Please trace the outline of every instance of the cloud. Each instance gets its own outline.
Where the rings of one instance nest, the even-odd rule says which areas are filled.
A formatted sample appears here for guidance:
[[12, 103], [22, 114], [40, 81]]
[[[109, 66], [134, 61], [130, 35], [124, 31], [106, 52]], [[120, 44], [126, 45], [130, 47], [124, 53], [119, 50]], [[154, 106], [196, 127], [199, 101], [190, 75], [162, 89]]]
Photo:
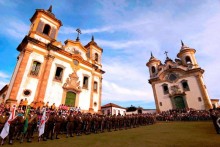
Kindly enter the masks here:
[[[112, 32], [112, 27], [104, 27], [102, 28], [85, 29], [81, 29], [81, 32], [84, 34], [100, 33], [103, 32]], [[76, 28], [67, 26], [63, 26], [60, 31], [59, 33], [62, 34], [76, 34], [77, 32], [76, 33]]]
[[4, 6], [5, 8], [5, 6], [10, 7], [15, 7], [19, 4], [16, 4], [19, 2], [15, 1], [17, 2], [5, 0], [0, 0], [0, 5]]
[[[138, 102], [139, 101], [153, 102], [153, 97], [150, 85], [147, 84], [148, 80], [148, 73], [144, 73], [142, 67], [135, 67], [136, 63], [132, 63], [132, 62], [128, 60], [124, 61], [126, 62], [120, 61], [121, 59], [115, 57], [113, 58], [106, 61], [108, 62], [103, 63], [103, 69], [107, 72], [104, 74], [103, 81], [103, 101], [106, 102], [111, 102], [115, 101], [120, 102], [133, 101]], [[139, 103], [139, 105], [143, 106], [143, 103]]]
[[9, 80], [10, 77], [11, 76], [6, 73], [2, 71], [0, 71], [0, 91], [2, 87], [3, 88], [7, 83], [8, 85], [10, 78]]
[[0, 78], [8, 78], [11, 77], [7, 74], [1, 71], [0, 72]]
[[12, 37], [18, 39], [22, 39], [27, 33], [29, 29], [29, 26], [21, 21], [19, 20], [12, 20], [14, 21], [9, 21], [9, 23], [6, 28], [5, 32]]
[[[209, 92], [210, 98], [220, 98], [220, 94], [218, 89], [220, 81], [218, 77], [220, 69], [217, 63], [220, 63], [220, 59], [217, 54], [220, 45], [219, 41], [220, 23], [220, 15], [219, 2], [214, 1], [213, 3], [209, 1], [202, 3], [192, 3], [193, 5], [188, 8], [186, 2], [178, 2], [178, 5], [171, 4], [164, 7], [170, 7], [167, 10], [155, 11], [155, 7], [159, 7], [159, 3], [154, 5], [154, 9], [144, 10], [139, 6], [132, 9], [132, 12], [137, 11], [134, 9], [140, 9], [139, 13], [128, 15], [132, 13], [123, 10], [125, 5], [120, 5], [108, 4], [108, 2], [104, 1], [104, 8], [108, 7], [108, 10], [103, 10], [103, 16], [109, 24], [107, 25], [118, 26], [118, 28], [112, 27], [114, 29], [118, 31], [114, 33], [127, 31], [131, 36], [123, 40], [120, 38], [113, 39], [109, 38], [109, 40], [96, 39], [97, 43], [106, 48], [115, 52], [115, 54], [119, 53], [118, 57], [113, 57], [114, 59], [103, 57], [109, 63], [104, 63], [103, 68], [106, 72], [103, 82], [103, 101], [115, 101], [119, 102], [124, 101], [141, 101], [146, 100], [146, 102], [153, 102], [153, 96], [150, 84], [147, 83], [149, 75], [144, 68], [146, 68], [143, 63], [149, 59], [150, 50], [153, 51], [154, 56], [161, 60], [163, 62], [165, 58], [164, 52], [166, 49], [169, 53], [169, 56], [174, 59], [179, 51], [180, 47], [180, 41], [182, 38], [186, 45], [197, 49], [196, 55], [198, 63], [205, 70], [204, 79]], [[121, 54], [120, 50], [126, 50], [126, 56]], [[183, 11], [179, 11], [177, 6], [181, 7]], [[117, 7], [119, 8], [113, 8], [114, 11], [110, 11], [112, 7]], [[120, 13], [116, 11], [120, 8]], [[126, 61], [126, 63], [121, 61]]]
[[0, 90], [7, 84], [9, 83], [0, 81]]
[[[219, 76], [220, 67], [219, 67], [218, 63], [220, 63], [220, 59], [218, 54], [219, 50], [220, 42], [219, 43], [220, 37], [219, 35], [220, 29], [218, 26], [220, 26], [220, 21], [219, 19], [220, 15], [220, 11], [218, 8], [218, 11], [214, 13], [205, 21], [201, 24], [202, 26], [202, 30], [194, 35], [189, 37], [190, 39], [190, 46], [195, 48], [197, 50], [196, 55], [199, 66], [205, 70], [204, 77], [204, 79], [210, 98], [216, 98], [220, 99], [220, 95], [218, 87], [219, 87], [220, 79], [218, 78]], [[208, 5], [212, 5], [212, 10], [216, 10], [214, 9], [219, 7], [220, 2], [217, 6], [214, 2], [213, 5], [211, 4]], [[208, 12], [206, 10], [210, 7], [204, 7], [204, 12]]]

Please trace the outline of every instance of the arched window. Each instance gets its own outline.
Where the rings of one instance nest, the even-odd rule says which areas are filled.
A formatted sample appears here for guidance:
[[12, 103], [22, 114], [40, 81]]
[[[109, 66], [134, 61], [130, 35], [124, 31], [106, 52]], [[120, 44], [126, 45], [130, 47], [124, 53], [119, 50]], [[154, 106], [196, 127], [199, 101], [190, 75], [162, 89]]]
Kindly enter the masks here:
[[182, 85], [184, 91], [190, 91], [189, 86], [187, 80], [183, 80], [181, 81]]
[[152, 73], [155, 73], [156, 71], [155, 67], [153, 65], [151, 68]]
[[168, 85], [166, 84], [164, 84], [162, 85], [164, 94], [169, 94], [169, 92]]
[[63, 72], [63, 68], [59, 67], [57, 67], [55, 74], [55, 79], [59, 81], [61, 81]]
[[31, 70], [30, 75], [37, 76], [38, 76], [41, 64], [40, 62], [36, 61], [34, 61], [32, 65], [32, 66]]
[[98, 88], [98, 84], [95, 80], [94, 85], [94, 90], [93, 88], [94, 92], [97, 92]]
[[185, 58], [186, 64], [188, 64], [192, 63], [192, 62], [189, 56], [186, 56]]
[[51, 29], [50, 25], [46, 24], [45, 25], [43, 30], [43, 34], [49, 35]]
[[84, 76], [83, 79], [83, 88], [88, 89], [88, 83], [89, 77], [88, 76]]
[[95, 53], [95, 61], [98, 62], [98, 55], [99, 54]]

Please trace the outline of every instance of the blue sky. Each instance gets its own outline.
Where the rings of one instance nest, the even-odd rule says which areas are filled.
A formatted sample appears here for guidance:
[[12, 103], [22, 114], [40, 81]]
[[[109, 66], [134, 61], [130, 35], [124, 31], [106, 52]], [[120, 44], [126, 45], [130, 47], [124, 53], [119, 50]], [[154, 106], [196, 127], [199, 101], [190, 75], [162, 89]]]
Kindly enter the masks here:
[[67, 39], [76, 40], [76, 28], [81, 28], [82, 32], [80, 40], [84, 46], [91, 40], [91, 36], [94, 35], [96, 43], [104, 49], [103, 58], [103, 68], [106, 72], [104, 75], [103, 86], [102, 104], [113, 102], [122, 106], [127, 107], [131, 105], [140, 106], [146, 108], [155, 108], [153, 94], [151, 86], [148, 82], [149, 76], [148, 69], [145, 64], [149, 60], [151, 50], [154, 56], [164, 62], [165, 58], [164, 52], [167, 51], [170, 58], [175, 59], [181, 45], [180, 39], [188, 46], [197, 49], [196, 56], [198, 63], [205, 70], [204, 79], [211, 99], [212, 98], [220, 98], [220, 78], [218, 77], [220, 72], [220, 60], [219, 56], [220, 42], [220, 0], [156, 0], [61, 0], [49, 0], [45, 1], [33, 0], [0, 0], [0, 51], [0, 88], [9, 82], [14, 69], [19, 52], [15, 49], [29, 30], [30, 20], [36, 9], [48, 9], [50, 5], [53, 5], [53, 12], [63, 23], [58, 35], [58, 40], [63, 42]]

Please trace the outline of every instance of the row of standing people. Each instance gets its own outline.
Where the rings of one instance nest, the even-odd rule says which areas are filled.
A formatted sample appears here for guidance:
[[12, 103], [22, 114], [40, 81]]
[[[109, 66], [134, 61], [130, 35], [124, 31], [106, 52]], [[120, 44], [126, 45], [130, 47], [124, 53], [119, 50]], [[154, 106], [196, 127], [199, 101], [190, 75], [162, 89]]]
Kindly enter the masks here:
[[[139, 114], [127, 115], [123, 116], [119, 114], [111, 116], [102, 115], [86, 113], [82, 113], [78, 111], [60, 111], [62, 110], [54, 111], [47, 111], [46, 118], [45, 122], [42, 122], [42, 111], [35, 110], [31, 110], [29, 114], [25, 117], [25, 112], [22, 110], [17, 110], [16, 115], [14, 119], [10, 121], [10, 126], [8, 138], [9, 144], [13, 144], [15, 140], [18, 140], [21, 144], [26, 138], [27, 142], [32, 142], [33, 137], [39, 126], [43, 123], [45, 123], [45, 126], [43, 135], [39, 136], [38, 141], [42, 140], [46, 141], [49, 139], [53, 140], [54, 139], [59, 139], [59, 133], [65, 133], [67, 137], [79, 136], [83, 134], [87, 135], [93, 133], [97, 133], [107, 131], [109, 132], [113, 130], [115, 131], [124, 129], [133, 128], [143, 125], [151, 124], [155, 123], [155, 117], [151, 114]], [[0, 116], [0, 131], [2, 131], [5, 123], [9, 117], [9, 112], [3, 112]], [[27, 124], [28, 125], [25, 131], [25, 120], [28, 120]], [[5, 141], [5, 139], [2, 139], [2, 145]]]

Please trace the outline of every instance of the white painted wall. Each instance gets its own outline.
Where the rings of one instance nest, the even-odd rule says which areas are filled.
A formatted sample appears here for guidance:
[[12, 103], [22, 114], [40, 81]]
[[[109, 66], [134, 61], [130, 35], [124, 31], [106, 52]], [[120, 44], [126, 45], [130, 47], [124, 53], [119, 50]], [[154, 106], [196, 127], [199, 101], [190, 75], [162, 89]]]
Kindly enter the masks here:
[[[196, 77], [192, 76], [190, 77], [184, 78], [186, 80], [188, 81], [188, 86], [189, 84], [190, 91], [186, 91], [185, 93], [186, 93], [185, 97], [187, 102], [188, 107], [196, 109], [201, 110], [205, 109], [203, 98], [201, 92], [199, 88], [198, 81], [197, 83]], [[172, 109], [172, 104], [171, 100], [169, 96], [169, 94], [164, 95], [163, 89], [162, 85], [163, 83], [159, 83], [155, 85], [158, 101], [159, 103], [162, 102], [162, 106], [161, 106], [158, 104], [161, 111], [165, 111], [170, 109], [171, 107]], [[183, 79], [182, 77], [182, 79], [179, 79], [176, 83], [172, 83], [166, 82], [165, 83], [168, 84], [169, 91], [171, 94], [172, 90], [170, 88], [171, 86], [179, 84], [177, 85], [179, 86], [181, 93], [183, 90], [181, 82]], [[200, 97], [202, 98], [202, 102], [200, 102], [198, 101], [198, 97]]]
[[[90, 102], [91, 88], [92, 77], [91, 72], [87, 71], [83, 69], [79, 69], [77, 73], [79, 77], [80, 83], [80, 88], [81, 86], [82, 90], [79, 96], [79, 107], [83, 110], [88, 110], [90, 106]], [[84, 75], [85, 75], [89, 76], [88, 83], [88, 89], [86, 89], [82, 88], [83, 86], [83, 79]]]
[[[117, 116], [118, 114], [119, 113], [124, 116], [126, 112], [126, 109], [119, 108], [115, 107], [112, 107], [113, 111], [112, 110], [112, 115], [116, 114]], [[117, 111], [116, 112], [116, 113], [113, 112]]]
[[[31, 68], [33, 61], [38, 61], [42, 63], [43, 63], [44, 59], [44, 56], [35, 52], [32, 52], [30, 55], [29, 59], [28, 60], [24, 74], [20, 86], [16, 99], [17, 99], [17, 103], [19, 104], [21, 99], [23, 99], [27, 98], [28, 102], [29, 105], [34, 99], [35, 94], [38, 83], [38, 79], [34, 78], [30, 76], [29, 76], [31, 69]], [[27, 89], [31, 90], [31, 95], [29, 96], [28, 97], [23, 94], [23, 92], [26, 88]], [[42, 67], [42, 64], [41, 65]]]
[[[53, 61], [50, 72], [47, 88], [46, 90], [44, 102], [47, 103], [45, 102], [49, 101], [49, 105], [52, 105], [54, 102], [57, 107], [60, 105], [60, 104], [62, 100], [63, 89], [62, 87], [66, 81], [66, 80], [73, 71], [69, 63], [63, 61], [56, 58]], [[55, 74], [57, 67], [62, 67], [63, 69], [63, 75], [61, 81], [61, 82], [54, 80]]]
[[[94, 77], [94, 82], [95, 80], [98, 84], [97, 88], [97, 92], [94, 92], [93, 95], [93, 103], [94, 105], [94, 102], [98, 103], [97, 104], [96, 106], [93, 105], [93, 106], [94, 111], [98, 111], [99, 105], [99, 95], [100, 91], [99, 86], [100, 88], [100, 84], [99, 80], [100, 82], [99, 77], [95, 76]], [[93, 90], [93, 89], [92, 88], [92, 90]]]
[[[106, 108], [101, 108], [101, 110], [105, 112], [104, 113], [106, 116], [108, 113], [108, 109], [112, 115], [116, 114], [117, 116], [119, 111], [121, 115], [125, 115], [126, 111], [126, 109], [119, 108], [115, 107], [108, 107]], [[112, 109], [112, 110], [111, 111], [111, 109]]]

